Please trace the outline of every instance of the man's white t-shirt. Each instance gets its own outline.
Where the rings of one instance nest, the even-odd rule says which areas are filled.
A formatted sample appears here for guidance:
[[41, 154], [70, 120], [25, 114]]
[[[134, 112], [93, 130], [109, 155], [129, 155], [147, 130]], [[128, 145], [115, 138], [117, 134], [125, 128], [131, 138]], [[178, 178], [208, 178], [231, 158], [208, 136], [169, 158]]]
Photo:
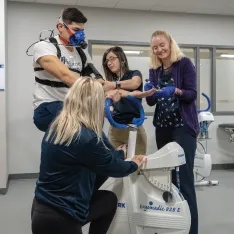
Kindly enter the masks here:
[[[65, 96], [69, 88], [63, 87], [53, 87], [46, 85], [41, 84], [35, 81], [35, 88], [33, 96], [33, 105], [35, 110], [40, 104], [45, 102], [64, 101]], [[61, 56], [60, 61], [62, 61], [67, 67], [75, 70], [82, 71], [82, 61], [79, 54], [75, 48], [71, 53], [61, 42], [58, 36], [55, 36], [55, 38], [58, 42], [58, 45], [61, 51]], [[57, 57], [57, 49], [54, 44], [53, 44], [48, 41], [41, 41], [34, 46], [33, 65], [34, 68], [41, 68], [37, 61], [40, 57], [48, 55], [52, 55]], [[60, 80], [44, 70], [39, 71], [35, 71], [35, 76], [42, 80], [47, 80], [61, 82]], [[83, 50], [86, 55], [87, 60], [85, 66], [89, 63], [92, 63], [91, 57], [86, 50]]]

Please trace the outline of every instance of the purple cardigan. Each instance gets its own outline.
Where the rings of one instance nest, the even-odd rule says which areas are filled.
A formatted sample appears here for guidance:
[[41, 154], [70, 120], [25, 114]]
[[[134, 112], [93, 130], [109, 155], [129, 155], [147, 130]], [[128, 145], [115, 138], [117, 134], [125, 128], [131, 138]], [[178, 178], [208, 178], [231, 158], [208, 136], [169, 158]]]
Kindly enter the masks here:
[[[176, 62], [172, 65], [172, 72], [176, 87], [182, 90], [184, 95], [178, 96], [179, 100], [179, 108], [181, 116], [183, 120], [186, 124], [190, 133], [195, 137], [197, 137], [199, 130], [199, 126], [196, 106], [195, 102], [197, 97], [196, 82], [196, 72], [195, 67], [189, 58], [185, 57], [180, 60]], [[157, 69], [149, 69], [149, 80], [157, 83], [159, 78], [160, 73], [162, 68], [160, 67]], [[150, 107], [157, 103], [157, 99], [152, 96], [146, 98], [147, 103]]]

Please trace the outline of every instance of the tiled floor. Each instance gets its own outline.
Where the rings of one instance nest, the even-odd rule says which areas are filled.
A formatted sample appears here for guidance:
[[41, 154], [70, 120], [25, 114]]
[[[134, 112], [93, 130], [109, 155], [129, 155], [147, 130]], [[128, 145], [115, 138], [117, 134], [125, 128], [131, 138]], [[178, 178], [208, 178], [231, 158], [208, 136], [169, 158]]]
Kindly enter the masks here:
[[[219, 186], [211, 187], [201, 187], [197, 188], [197, 193], [199, 213], [199, 234], [234, 234], [234, 170], [214, 170], [212, 174], [211, 178], [220, 180]], [[0, 234], [31, 234], [30, 224], [30, 212], [35, 183], [35, 179], [30, 179], [26, 180], [15, 180], [11, 181], [7, 195], [3, 196], [0, 196]]]

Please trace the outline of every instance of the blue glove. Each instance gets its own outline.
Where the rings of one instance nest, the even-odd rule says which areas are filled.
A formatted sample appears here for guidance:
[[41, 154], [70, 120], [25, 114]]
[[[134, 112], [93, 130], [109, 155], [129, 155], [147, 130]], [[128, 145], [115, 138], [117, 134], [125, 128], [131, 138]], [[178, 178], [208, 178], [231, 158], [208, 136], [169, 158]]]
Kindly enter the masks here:
[[154, 82], [152, 82], [147, 79], [146, 82], [148, 83], [145, 83], [144, 87], [144, 91], [147, 91], [153, 89], [151, 88], [156, 88], [156, 83]]
[[147, 91], [152, 89], [153, 87], [154, 89], [154, 85], [153, 84], [149, 82], [150, 83], [146, 83], [144, 86], [144, 91]]
[[175, 92], [175, 88], [177, 87], [174, 86], [169, 86], [165, 87], [155, 93], [154, 94], [155, 97], [160, 98], [169, 98], [173, 96]]

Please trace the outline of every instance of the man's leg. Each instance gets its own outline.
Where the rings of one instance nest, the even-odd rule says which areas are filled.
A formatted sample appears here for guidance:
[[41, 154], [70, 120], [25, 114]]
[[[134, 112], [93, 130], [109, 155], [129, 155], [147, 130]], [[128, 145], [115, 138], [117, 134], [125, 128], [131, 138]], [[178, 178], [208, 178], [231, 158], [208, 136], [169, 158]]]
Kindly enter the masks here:
[[[197, 204], [195, 188], [194, 181], [194, 176], [193, 172], [195, 153], [197, 144], [196, 139], [196, 138], [192, 136], [188, 133], [184, 127], [183, 128], [179, 128], [174, 131], [174, 135], [173, 137], [176, 142], [183, 148], [185, 154], [186, 160], [186, 164], [182, 165], [180, 168], [180, 182], [181, 192], [185, 199], [188, 203], [190, 209], [191, 215], [191, 226], [189, 234], [198, 234], [198, 215]], [[174, 170], [173, 169], [172, 178], [173, 182], [176, 186], [176, 175]]]
[[90, 204], [89, 215], [86, 223], [90, 222], [89, 234], [106, 234], [108, 230], [115, 215], [117, 207], [117, 197], [113, 192], [109, 191], [101, 190], [97, 190], [99, 191], [95, 191], [91, 199]]
[[34, 123], [38, 129], [44, 132], [46, 132], [50, 125], [57, 116], [61, 110], [63, 106], [63, 102], [59, 101], [54, 101], [56, 102], [43, 103], [38, 107], [34, 110], [34, 115], [33, 120], [34, 118]]

